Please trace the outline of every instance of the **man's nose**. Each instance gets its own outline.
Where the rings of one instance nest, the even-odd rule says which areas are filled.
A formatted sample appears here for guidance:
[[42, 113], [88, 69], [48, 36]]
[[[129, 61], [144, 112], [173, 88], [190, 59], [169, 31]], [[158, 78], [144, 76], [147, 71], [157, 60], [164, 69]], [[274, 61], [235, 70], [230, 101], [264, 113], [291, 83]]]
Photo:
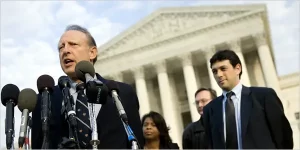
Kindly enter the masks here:
[[70, 49], [68, 45], [66, 44], [62, 50], [63, 55], [64, 54], [66, 54], [70, 53]]
[[201, 107], [199, 108], [203, 107], [203, 103], [201, 102], [200, 101], [198, 106]]
[[223, 72], [219, 70], [217, 70], [217, 77], [222, 77], [223, 76]]

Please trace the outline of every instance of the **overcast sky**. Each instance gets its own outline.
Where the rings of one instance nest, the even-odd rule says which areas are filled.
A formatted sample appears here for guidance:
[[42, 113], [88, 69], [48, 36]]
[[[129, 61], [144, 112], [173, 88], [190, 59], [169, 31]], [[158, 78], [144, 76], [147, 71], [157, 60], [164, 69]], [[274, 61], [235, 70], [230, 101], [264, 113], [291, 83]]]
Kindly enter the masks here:
[[[1, 1], [1, 88], [8, 83], [12, 83], [18, 86], [21, 90], [25, 88], [31, 88], [37, 91], [36, 82], [37, 78], [43, 74], [48, 74], [52, 76], [57, 84], [57, 78], [64, 74], [61, 70], [59, 63], [57, 48], [57, 42], [66, 26], [70, 24], [78, 24], [87, 27], [95, 38], [98, 46], [102, 44], [160, 7], [186, 6], [197, 5], [223, 5], [233, 4], [266, 3], [268, 8], [268, 12], [271, 30], [273, 46], [275, 53], [275, 58], [278, 74], [283, 75], [299, 71], [299, 1], [258, 1], [253, 2], [247, 1], [212, 1], [202, 2], [192, 1], [148, 1], [144, 2], [132, 1], [118, 1], [114, 2], [102, 1], [87, 1], [83, 2], [73, 1], [41, 1], [37, 2], [13, 1]], [[0, 148], [5, 147], [5, 135], [4, 130], [5, 108], [2, 104], [0, 107], [0, 135], [1, 139]], [[19, 132], [20, 118], [21, 114], [18, 108], [15, 106], [15, 118], [16, 122], [15, 127], [16, 135], [15, 142], [17, 142]]]

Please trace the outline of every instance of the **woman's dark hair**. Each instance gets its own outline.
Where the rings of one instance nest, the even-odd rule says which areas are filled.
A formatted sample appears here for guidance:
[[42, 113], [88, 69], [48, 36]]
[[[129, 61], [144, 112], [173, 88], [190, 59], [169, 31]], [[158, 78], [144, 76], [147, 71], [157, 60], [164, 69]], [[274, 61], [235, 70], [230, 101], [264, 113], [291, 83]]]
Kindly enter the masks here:
[[142, 118], [142, 124], [144, 124], [144, 122], [147, 118], [151, 118], [155, 124], [160, 134], [160, 144], [163, 145], [167, 145], [167, 144], [172, 142], [171, 138], [169, 134], [169, 129], [166, 124], [165, 120], [162, 115], [154, 111], [150, 111], [147, 115], [146, 113]]

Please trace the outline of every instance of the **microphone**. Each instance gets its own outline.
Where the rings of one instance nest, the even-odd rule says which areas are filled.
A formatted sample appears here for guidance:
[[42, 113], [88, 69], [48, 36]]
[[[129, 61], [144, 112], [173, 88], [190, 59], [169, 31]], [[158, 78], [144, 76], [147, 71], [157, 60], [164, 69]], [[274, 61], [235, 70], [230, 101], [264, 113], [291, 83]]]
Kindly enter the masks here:
[[119, 94], [119, 90], [118, 86], [116, 82], [112, 80], [109, 80], [106, 85], [107, 85], [109, 91], [109, 95], [114, 98], [114, 103], [116, 104], [117, 110], [119, 114], [119, 115], [123, 121], [127, 124], [128, 124], [128, 119], [125, 111], [118, 95]]
[[[76, 64], [75, 68], [75, 72], [78, 79], [82, 81], [87, 83], [88, 81], [92, 81], [96, 80], [94, 78], [95, 74], [95, 70], [93, 66], [89, 61], [85, 61], [83, 60]], [[102, 83], [101, 80], [100, 82]]]
[[100, 80], [96, 79], [94, 79], [95, 74], [95, 70], [93, 66], [90, 62], [86, 61], [80, 61], [80, 62], [76, 64], [75, 71], [77, 78], [83, 82], [87, 83], [86, 84], [86, 95], [88, 98], [88, 102], [90, 103], [101, 104], [105, 104], [107, 99], [108, 91], [108, 90], [105, 84], [103, 84]]
[[63, 108], [64, 110], [62, 111], [67, 111], [67, 117], [71, 117], [76, 115], [76, 112], [74, 110], [74, 101], [72, 96], [71, 95], [69, 90], [71, 86], [69, 80], [70, 79], [66, 76], [61, 76], [58, 80], [58, 84], [60, 89], [61, 89], [63, 96], [63, 104], [64, 108]]
[[39, 77], [37, 81], [37, 86], [38, 90], [41, 95], [41, 114], [42, 126], [42, 130], [44, 134], [44, 139], [42, 147], [43, 149], [47, 149], [49, 148], [48, 137], [49, 127], [49, 123], [51, 116], [51, 102], [50, 95], [53, 91], [54, 84], [55, 84], [54, 80], [51, 76], [47, 75], [43, 75]]
[[80, 61], [80, 62], [76, 64], [75, 69], [76, 76], [83, 82], [85, 82], [86, 88], [86, 94], [89, 103], [93, 103], [89, 109], [90, 119], [92, 131], [92, 139], [90, 143], [93, 147], [93, 149], [97, 149], [97, 145], [101, 142], [98, 140], [97, 125], [95, 113], [94, 104], [105, 104], [107, 99], [107, 87], [102, 82], [97, 79], [94, 79], [95, 74], [95, 70], [93, 66], [90, 62], [86, 61]]
[[74, 100], [72, 96], [71, 95], [69, 90], [71, 86], [70, 85], [70, 81], [68, 77], [66, 76], [61, 76], [58, 80], [58, 84], [60, 89], [61, 89], [63, 96], [63, 112], [65, 113], [68, 120], [69, 126], [69, 138], [76, 141], [77, 143], [77, 147], [80, 149], [77, 132], [77, 125], [76, 114], [74, 106]]
[[12, 84], [7, 84], [2, 88], [1, 95], [1, 101], [4, 106], [6, 106], [6, 110], [5, 127], [6, 141], [6, 145], [7, 149], [14, 149], [13, 147], [14, 129], [14, 108], [17, 104], [18, 98], [20, 91], [18, 87], [16, 85]]
[[32, 120], [31, 116], [28, 117], [27, 126], [27, 133], [25, 139], [25, 148], [26, 150], [30, 149], [30, 143], [29, 139], [30, 135], [30, 131], [32, 127]]
[[119, 117], [120, 117], [126, 132], [128, 137], [129, 142], [133, 143], [132, 144], [132, 149], [137, 150], [135, 149], [139, 149], [140, 145], [137, 140], [136, 137], [133, 132], [129, 125], [128, 120], [128, 118], [122, 104], [120, 100], [119, 93], [120, 92], [119, 89], [117, 82], [113, 81], [114, 80], [110, 80], [107, 82], [107, 86], [109, 91], [109, 95], [112, 97], [113, 97], [115, 105], [116, 105], [118, 113], [119, 113]]
[[37, 101], [37, 95], [35, 91], [29, 88], [24, 88], [20, 93], [18, 99], [18, 107], [21, 112], [22, 112], [20, 129], [19, 136], [19, 138], [18, 143], [20, 148], [22, 148], [24, 144], [26, 136], [27, 130], [28, 121], [29, 113], [31, 113], [34, 109], [36, 105]]

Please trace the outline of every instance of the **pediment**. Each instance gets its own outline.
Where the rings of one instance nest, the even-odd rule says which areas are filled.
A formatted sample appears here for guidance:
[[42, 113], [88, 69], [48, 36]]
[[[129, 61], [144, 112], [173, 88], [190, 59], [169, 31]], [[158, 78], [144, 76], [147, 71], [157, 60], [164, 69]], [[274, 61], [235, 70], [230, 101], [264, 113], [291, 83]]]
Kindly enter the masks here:
[[203, 27], [207, 26], [212, 25], [221, 21], [225, 21], [234, 17], [247, 13], [261, 9], [265, 9], [266, 5], [240, 5], [228, 6], [207, 6], [189, 7], [167, 8], [163, 8], [158, 10], [153, 13], [114, 38], [105, 44], [99, 47], [99, 51], [108, 51], [112, 52], [113, 51], [117, 53], [131, 50], [139, 47], [148, 45], [155, 42], [177, 35], [186, 31], [192, 28], [199, 27]]

